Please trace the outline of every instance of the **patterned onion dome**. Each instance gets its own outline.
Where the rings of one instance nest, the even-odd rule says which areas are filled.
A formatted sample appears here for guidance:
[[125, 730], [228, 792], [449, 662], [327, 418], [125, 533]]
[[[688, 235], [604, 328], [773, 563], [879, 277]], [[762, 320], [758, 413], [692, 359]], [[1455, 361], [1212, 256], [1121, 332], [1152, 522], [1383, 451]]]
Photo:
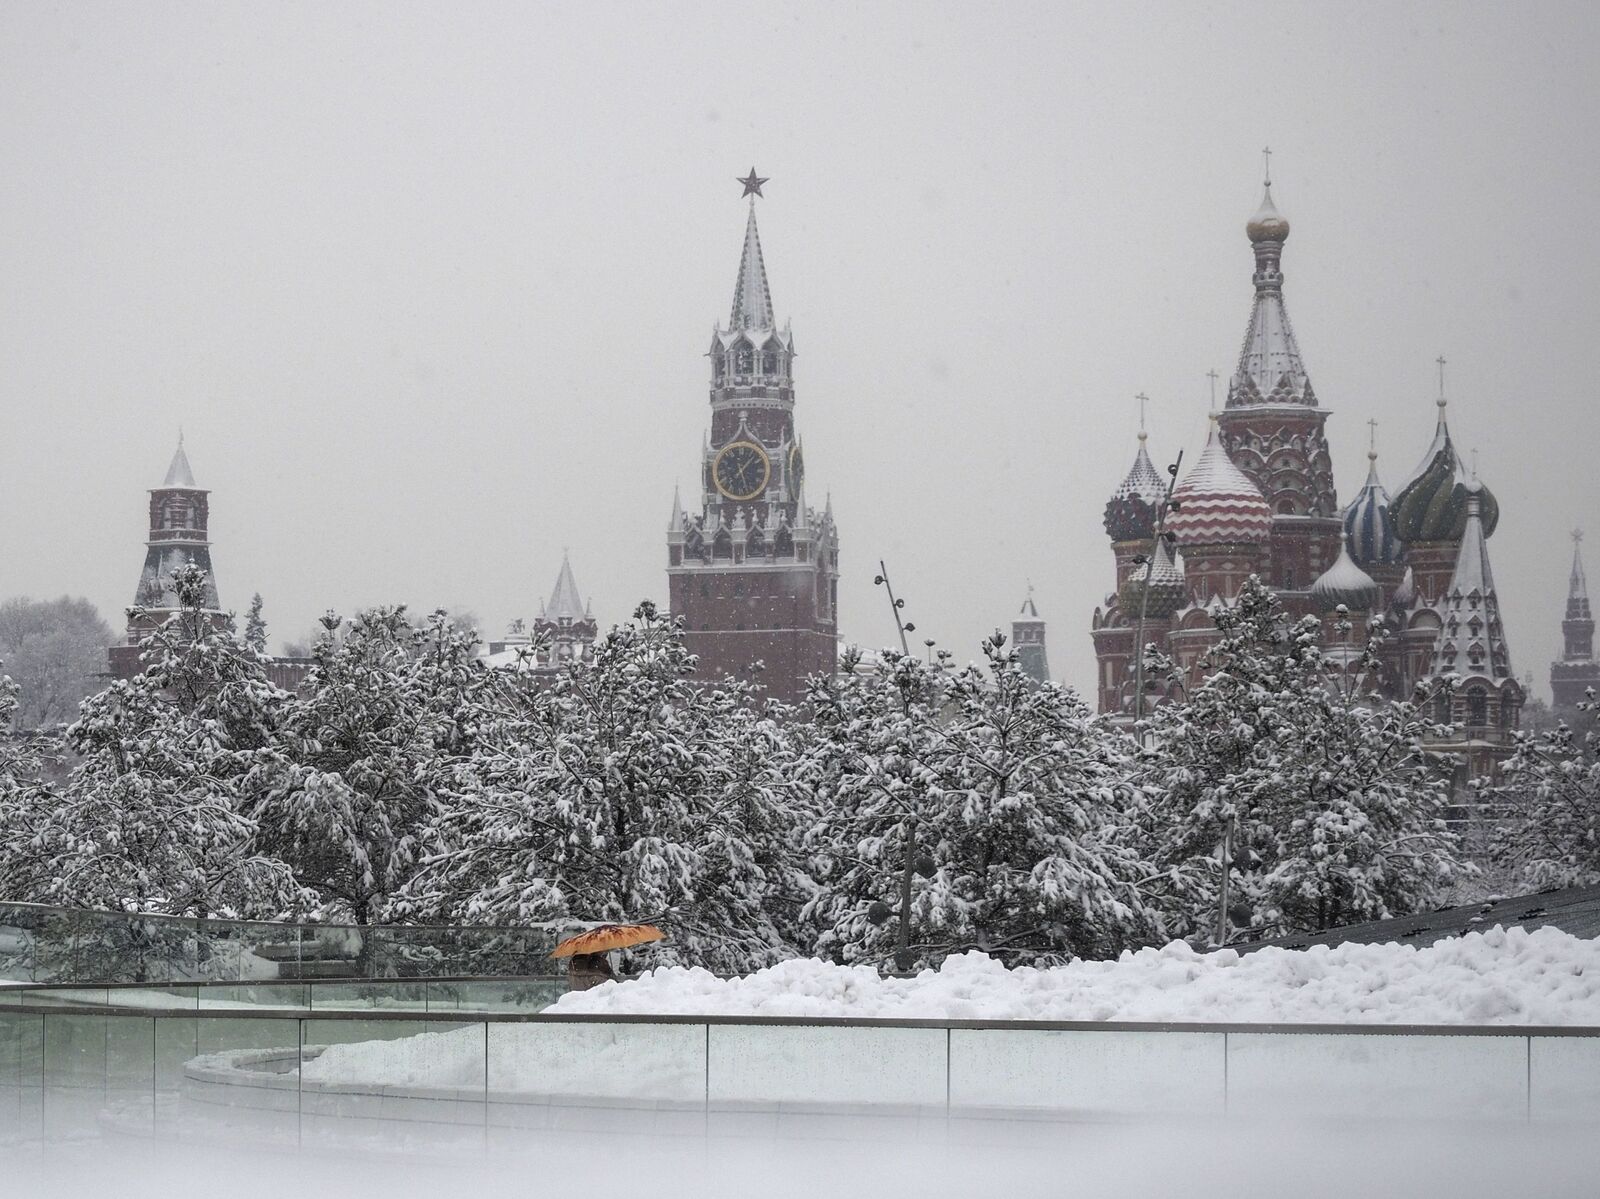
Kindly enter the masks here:
[[1120, 592], [1119, 602], [1123, 615], [1131, 622], [1137, 621], [1142, 606], [1146, 618], [1165, 619], [1183, 605], [1187, 597], [1187, 589], [1181, 569], [1175, 562], [1164, 539], [1156, 542], [1152, 560], [1132, 573]]
[[1350, 554], [1348, 544], [1343, 544], [1337, 561], [1316, 579], [1309, 592], [1312, 601], [1320, 611], [1328, 612], [1341, 605], [1351, 610], [1370, 611], [1378, 605], [1381, 592], [1379, 585], [1355, 561]]
[[1376, 453], [1369, 453], [1369, 474], [1365, 484], [1344, 510], [1342, 517], [1346, 543], [1357, 566], [1386, 566], [1398, 563], [1403, 551], [1395, 533], [1390, 511], [1391, 505], [1390, 497], [1379, 481], [1376, 468]]
[[1113, 541], [1147, 540], [1154, 537], [1159, 508], [1165, 498], [1166, 488], [1162, 478], [1153, 466], [1146, 450], [1146, 434], [1141, 431], [1136, 459], [1128, 474], [1114, 492], [1105, 509], [1104, 526]]
[[1175, 534], [1180, 548], [1202, 545], [1233, 544], [1265, 544], [1269, 539], [1272, 526], [1272, 511], [1256, 485], [1231, 461], [1219, 440], [1216, 413], [1212, 414], [1210, 437], [1198, 460], [1172, 494], [1175, 509], [1167, 518], [1167, 528]]
[[[1397, 490], [1389, 508], [1396, 536], [1404, 543], [1461, 541], [1467, 526], [1467, 492], [1470, 479], [1454, 447], [1445, 418], [1445, 401], [1440, 398], [1438, 423], [1433, 441], [1410, 479]], [[1480, 489], [1480, 514], [1485, 535], [1491, 535], [1498, 522], [1498, 503], [1486, 487]]]

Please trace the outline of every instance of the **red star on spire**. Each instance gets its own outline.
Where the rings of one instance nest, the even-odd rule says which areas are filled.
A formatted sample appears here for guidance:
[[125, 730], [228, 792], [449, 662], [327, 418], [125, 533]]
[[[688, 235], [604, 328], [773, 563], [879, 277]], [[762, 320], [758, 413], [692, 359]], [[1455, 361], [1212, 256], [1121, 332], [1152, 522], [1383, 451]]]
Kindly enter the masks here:
[[753, 166], [748, 176], [743, 178], [737, 178], [744, 188], [741, 198], [752, 195], [762, 197], [762, 185], [768, 182], [768, 178], [758, 177]]

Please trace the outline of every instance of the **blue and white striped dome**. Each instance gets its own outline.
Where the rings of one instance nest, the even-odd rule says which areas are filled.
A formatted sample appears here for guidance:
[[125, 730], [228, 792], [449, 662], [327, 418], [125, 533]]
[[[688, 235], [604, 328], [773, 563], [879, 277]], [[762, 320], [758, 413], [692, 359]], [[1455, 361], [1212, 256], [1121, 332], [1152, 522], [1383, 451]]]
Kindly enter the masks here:
[[1390, 496], [1378, 480], [1375, 453], [1369, 453], [1369, 474], [1365, 484], [1343, 511], [1342, 518], [1347, 547], [1354, 562], [1361, 567], [1393, 565], [1401, 560], [1402, 547], [1396, 536], [1390, 509]]

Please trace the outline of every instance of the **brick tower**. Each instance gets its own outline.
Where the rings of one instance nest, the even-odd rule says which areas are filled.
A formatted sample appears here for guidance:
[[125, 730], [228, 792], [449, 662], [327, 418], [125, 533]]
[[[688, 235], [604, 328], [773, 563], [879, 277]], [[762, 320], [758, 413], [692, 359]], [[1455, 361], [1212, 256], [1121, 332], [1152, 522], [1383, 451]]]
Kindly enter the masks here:
[[1569, 710], [1586, 698], [1586, 692], [1592, 688], [1600, 693], [1600, 663], [1594, 658], [1593, 637], [1595, 628], [1586, 587], [1586, 580], [1580, 552], [1581, 531], [1573, 531], [1574, 553], [1563, 627], [1563, 658], [1551, 665], [1551, 685], [1554, 709]]
[[1036, 682], [1041, 684], [1050, 681], [1046, 642], [1046, 623], [1037, 610], [1033, 597], [1031, 584], [1024, 602], [1012, 623], [1012, 644], [1017, 651], [1023, 672]]
[[117, 678], [132, 678], [140, 672], [139, 641], [179, 610], [172, 588], [172, 573], [185, 565], [196, 565], [207, 573], [205, 609], [219, 625], [228, 620], [220, 606], [211, 560], [208, 532], [209, 492], [197, 486], [181, 437], [162, 484], [149, 492], [149, 528], [145, 560], [133, 601], [142, 612], [129, 615], [125, 643], [109, 649], [110, 674]]
[[807, 676], [836, 669], [838, 540], [830, 501], [820, 513], [805, 504], [803, 455], [794, 422], [793, 341], [789, 327], [777, 328], [753, 208], [763, 182], [752, 173], [742, 182], [751, 201], [728, 328], [716, 327], [711, 345], [710, 431], [704, 443], [699, 510], [691, 515], [675, 494], [667, 536], [670, 610], [685, 621], [688, 648], [699, 657], [701, 675], [712, 677], [755, 677], [773, 697], [792, 702], [803, 698]]

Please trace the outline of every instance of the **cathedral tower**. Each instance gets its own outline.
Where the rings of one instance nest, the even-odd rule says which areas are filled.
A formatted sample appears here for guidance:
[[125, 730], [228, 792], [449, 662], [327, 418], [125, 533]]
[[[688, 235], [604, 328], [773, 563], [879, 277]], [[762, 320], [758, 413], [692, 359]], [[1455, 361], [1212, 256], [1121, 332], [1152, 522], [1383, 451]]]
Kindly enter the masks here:
[[197, 486], [181, 437], [161, 485], [149, 491], [149, 528], [145, 561], [132, 603], [142, 611], [129, 617], [125, 644], [110, 648], [110, 673], [116, 678], [131, 678], [140, 672], [139, 642], [178, 610], [178, 601], [172, 587], [172, 573], [185, 565], [194, 565], [207, 572], [205, 608], [219, 625], [227, 619], [221, 610], [210, 556], [209, 527], [209, 491]]
[[1586, 692], [1592, 688], [1600, 693], [1600, 663], [1595, 660], [1593, 646], [1595, 626], [1586, 589], [1586, 580], [1580, 552], [1582, 532], [1573, 531], [1574, 553], [1564, 620], [1562, 624], [1563, 642], [1563, 658], [1551, 665], [1551, 685], [1554, 709], [1571, 709], [1586, 698]]
[[1305, 592], [1320, 574], [1335, 563], [1343, 542], [1329, 451], [1324, 430], [1328, 412], [1318, 405], [1283, 301], [1281, 255], [1291, 227], [1274, 205], [1269, 175], [1261, 206], [1245, 227], [1254, 255], [1254, 300], [1237, 368], [1229, 383], [1226, 404], [1220, 418], [1221, 441], [1229, 456], [1258, 487], [1273, 516], [1266, 582], [1280, 592], [1291, 610], [1306, 611]]
[[715, 327], [711, 344], [710, 432], [704, 443], [699, 508], [691, 514], [675, 495], [668, 531], [668, 569], [671, 613], [684, 619], [688, 648], [697, 655], [702, 676], [753, 677], [775, 697], [792, 703], [804, 697], [806, 677], [836, 669], [838, 541], [830, 502], [820, 513], [806, 505], [804, 457], [794, 421], [794, 344], [790, 329], [777, 327], [759, 239], [754, 203], [764, 182], [752, 173], [741, 182], [751, 200], [728, 328]]

